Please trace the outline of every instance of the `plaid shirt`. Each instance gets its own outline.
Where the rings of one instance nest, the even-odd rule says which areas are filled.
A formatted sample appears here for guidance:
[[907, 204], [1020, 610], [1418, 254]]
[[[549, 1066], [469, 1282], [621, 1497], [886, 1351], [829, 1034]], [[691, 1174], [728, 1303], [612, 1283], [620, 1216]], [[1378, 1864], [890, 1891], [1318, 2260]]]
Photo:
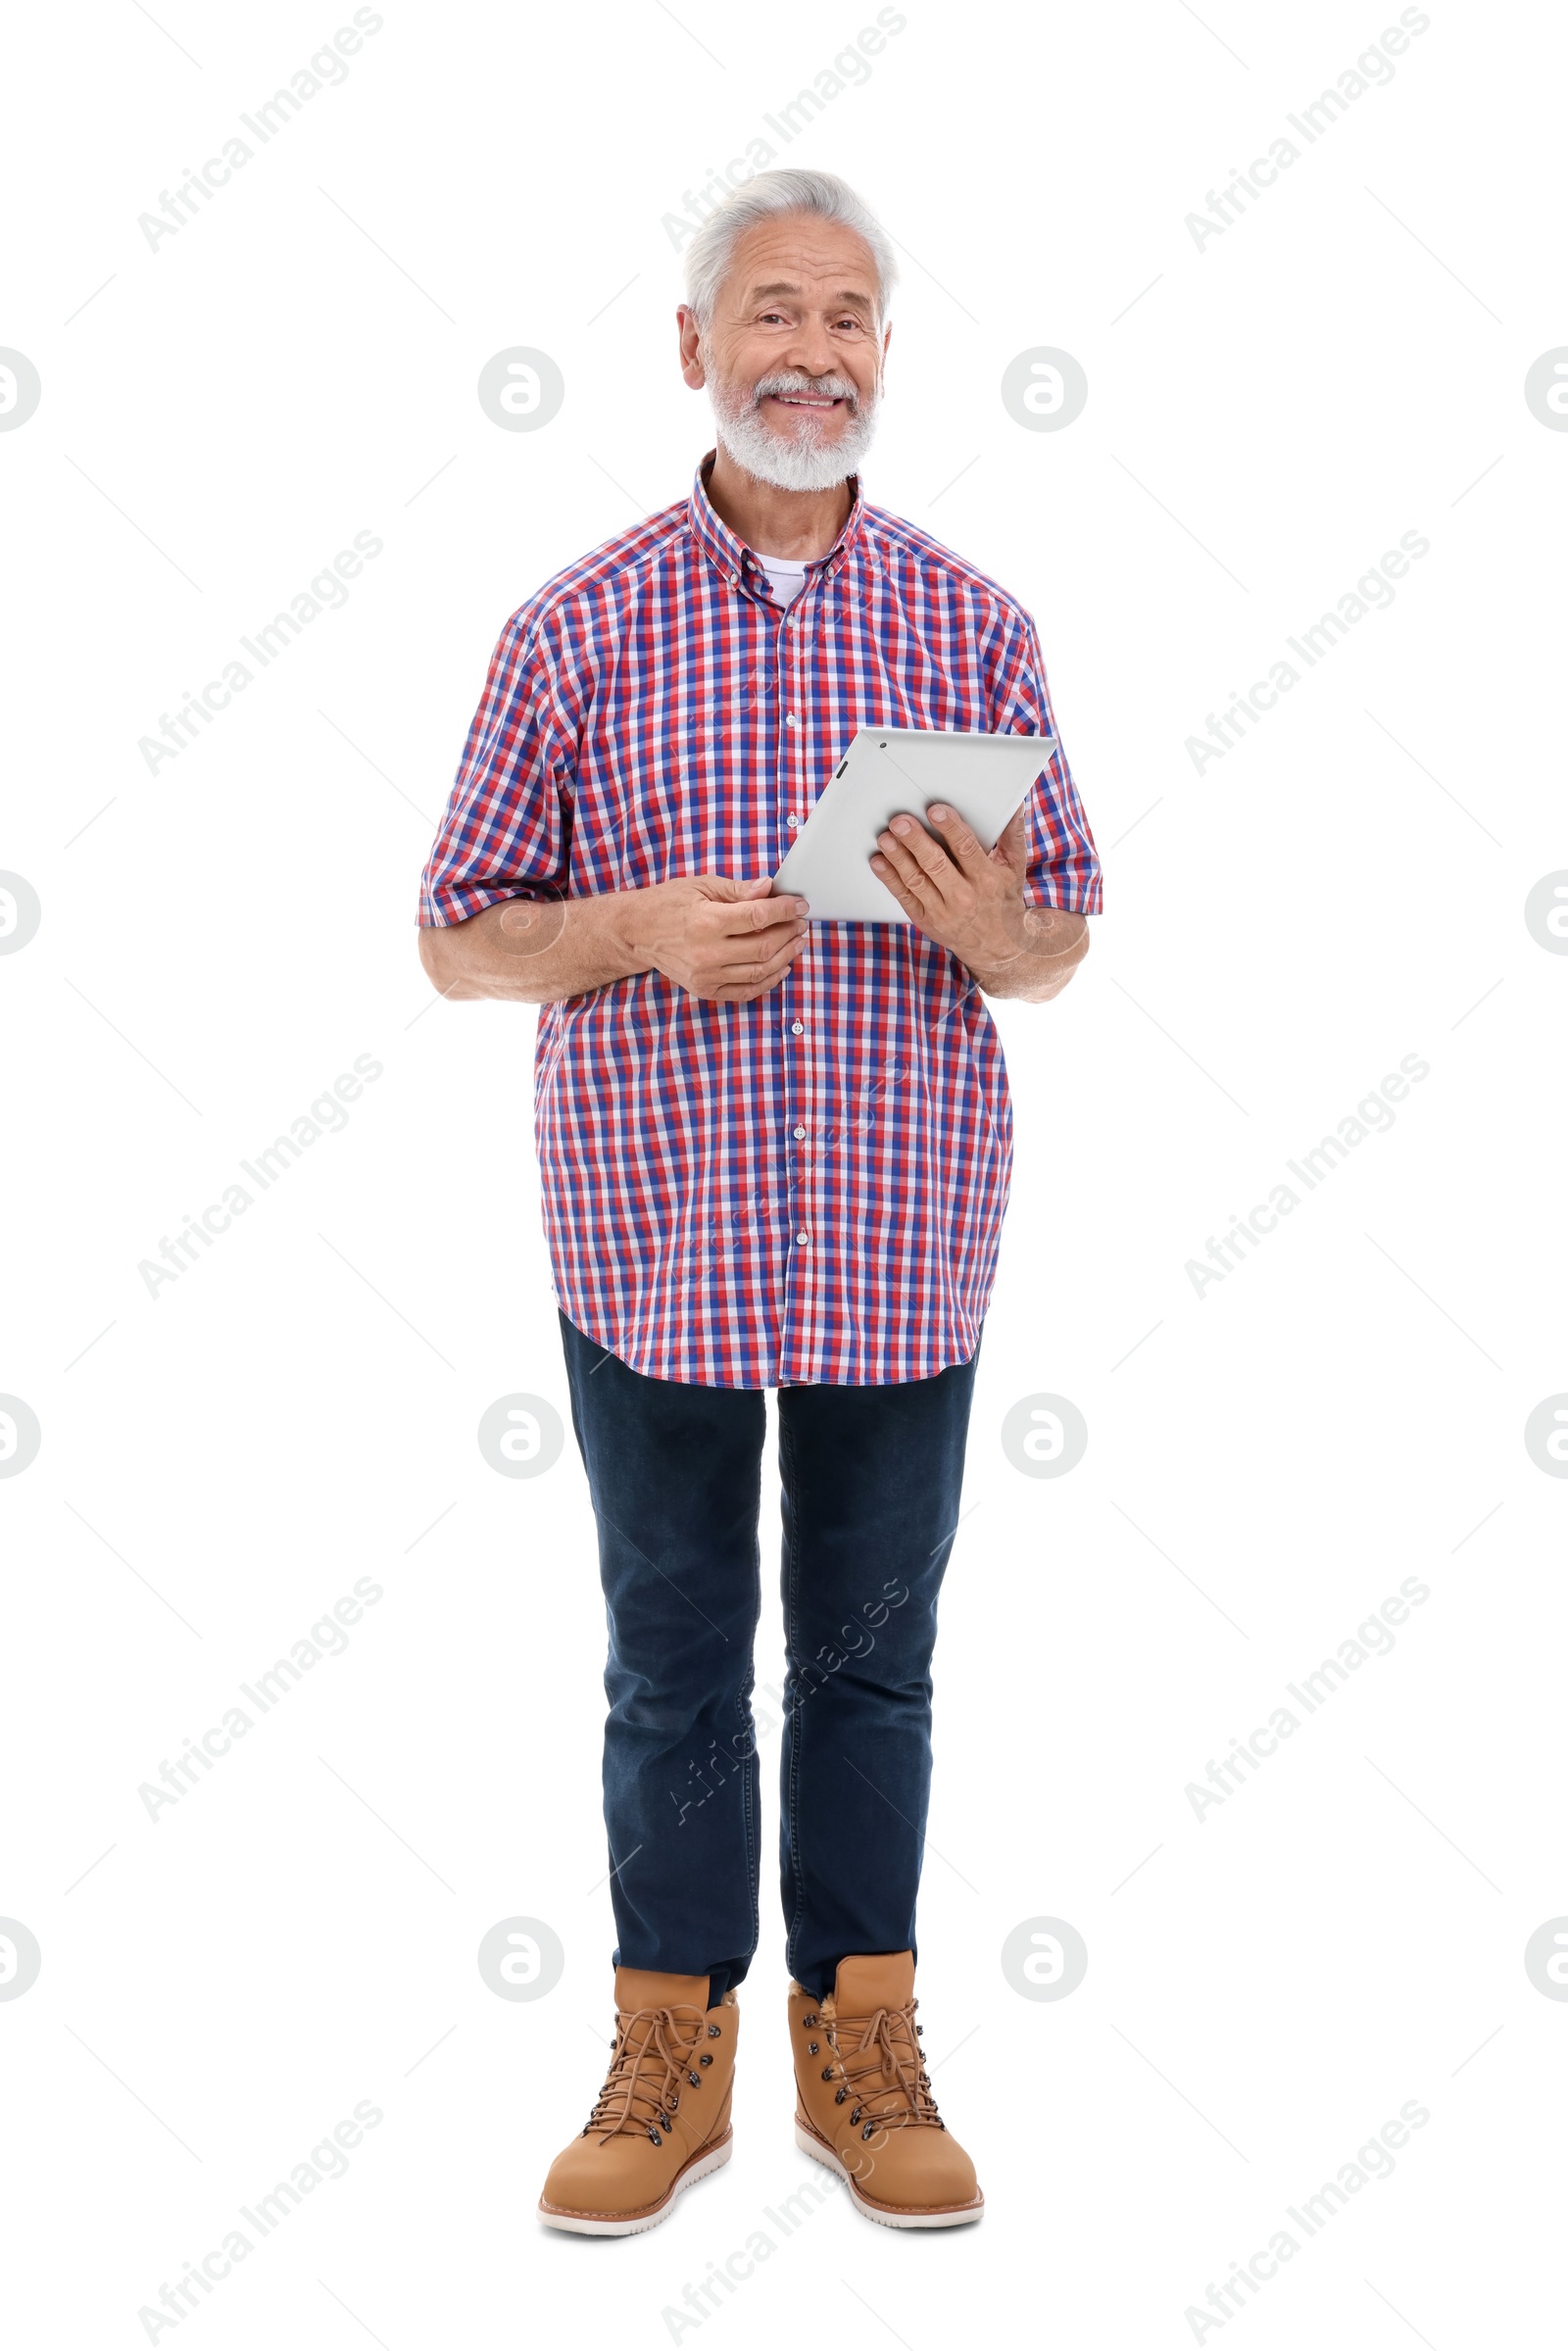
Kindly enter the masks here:
[[[776, 989], [749, 1004], [700, 1001], [655, 969], [541, 1008], [534, 1073], [535, 1126], [556, 1298], [570, 1321], [637, 1370], [662, 1379], [725, 1387], [893, 1383], [928, 1376], [973, 1353], [990, 1295], [1011, 1169], [1011, 1113], [1000, 1039], [967, 967], [909, 924], [819, 923]], [[635, 525], [545, 583], [503, 630], [422, 887], [421, 923], [455, 924], [507, 898], [557, 899], [637, 888], [696, 873], [771, 876], [860, 724], [1055, 734], [1034, 624], [1002, 590], [914, 526], [857, 498], [844, 531], [786, 612], [771, 605], [759, 560], [715, 514], [706, 492], [709, 454], [689, 498]], [[1093, 913], [1101, 910], [1100, 861], [1073, 782], [1058, 749], [1028, 801], [1027, 902]]]

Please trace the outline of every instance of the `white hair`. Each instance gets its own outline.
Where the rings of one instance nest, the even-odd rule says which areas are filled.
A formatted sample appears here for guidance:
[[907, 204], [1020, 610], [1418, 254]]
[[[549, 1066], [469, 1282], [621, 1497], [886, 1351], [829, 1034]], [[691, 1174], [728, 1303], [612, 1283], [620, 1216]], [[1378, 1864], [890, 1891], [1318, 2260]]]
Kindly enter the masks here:
[[713, 317], [720, 289], [729, 272], [736, 245], [749, 229], [764, 220], [795, 213], [811, 215], [844, 225], [861, 237], [870, 250], [876, 273], [876, 319], [884, 325], [898, 270], [891, 242], [867, 205], [841, 178], [824, 171], [791, 169], [763, 172], [738, 186], [699, 227], [685, 253], [685, 269], [688, 303], [705, 334]]

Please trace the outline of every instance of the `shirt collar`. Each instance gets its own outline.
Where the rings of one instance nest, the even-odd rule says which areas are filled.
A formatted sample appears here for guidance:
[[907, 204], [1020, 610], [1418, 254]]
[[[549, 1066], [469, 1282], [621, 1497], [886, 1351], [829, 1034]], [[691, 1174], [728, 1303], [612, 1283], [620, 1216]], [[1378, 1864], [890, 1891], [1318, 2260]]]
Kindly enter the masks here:
[[[744, 579], [755, 586], [763, 562], [719, 518], [709, 498], [707, 482], [717, 451], [710, 450], [701, 461], [695, 474], [689, 506], [690, 526], [697, 543], [732, 586]], [[851, 475], [854, 499], [845, 526], [825, 557], [810, 560], [812, 571], [825, 578], [835, 575], [858, 547], [863, 530], [865, 507], [858, 475]]]

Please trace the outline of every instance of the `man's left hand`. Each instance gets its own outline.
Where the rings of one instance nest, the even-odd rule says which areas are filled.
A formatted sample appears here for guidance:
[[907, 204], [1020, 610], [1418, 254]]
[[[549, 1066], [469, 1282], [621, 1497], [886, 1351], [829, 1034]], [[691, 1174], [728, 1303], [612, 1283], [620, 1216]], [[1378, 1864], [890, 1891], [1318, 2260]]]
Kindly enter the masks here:
[[917, 927], [939, 945], [954, 953], [978, 974], [999, 968], [1023, 952], [1028, 943], [1022, 891], [1027, 859], [1024, 811], [1020, 808], [989, 854], [960, 814], [948, 804], [934, 803], [926, 810], [930, 829], [910, 814], [899, 813], [878, 837], [879, 855], [871, 856], [871, 866]]

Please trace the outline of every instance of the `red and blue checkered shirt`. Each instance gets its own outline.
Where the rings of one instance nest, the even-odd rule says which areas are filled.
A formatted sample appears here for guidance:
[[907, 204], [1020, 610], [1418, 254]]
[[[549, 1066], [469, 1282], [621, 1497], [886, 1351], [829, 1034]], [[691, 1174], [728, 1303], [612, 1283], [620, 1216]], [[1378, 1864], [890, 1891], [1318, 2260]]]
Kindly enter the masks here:
[[[1011, 1170], [1011, 1113], [1000, 1038], [967, 967], [911, 925], [823, 922], [774, 991], [747, 1004], [702, 1001], [653, 969], [540, 1009], [534, 1076], [535, 1126], [556, 1298], [569, 1320], [639, 1372], [720, 1387], [894, 1383], [928, 1376], [973, 1353], [990, 1295]], [[843, 533], [786, 612], [770, 604], [760, 561], [717, 516], [706, 492], [709, 454], [687, 499], [637, 524], [550, 580], [512, 617], [498, 644], [421, 892], [421, 923], [455, 924], [507, 898], [557, 899], [637, 888], [691, 874], [773, 875], [859, 725], [1056, 734], [1033, 622], [996, 584], [906, 521], [856, 499]], [[1054, 749], [1028, 801], [1026, 901], [1090, 913], [1101, 910], [1100, 860], [1064, 757]]]

